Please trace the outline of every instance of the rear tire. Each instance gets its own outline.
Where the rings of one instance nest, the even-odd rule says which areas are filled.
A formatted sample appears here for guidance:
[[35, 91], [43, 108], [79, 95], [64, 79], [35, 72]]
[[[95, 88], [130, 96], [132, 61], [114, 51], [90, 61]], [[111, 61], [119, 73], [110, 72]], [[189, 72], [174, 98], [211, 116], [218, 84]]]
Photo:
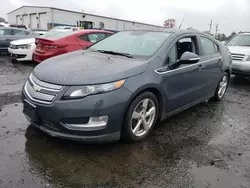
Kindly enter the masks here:
[[122, 138], [126, 140], [127, 141], [133, 142], [142, 140], [149, 135], [153, 128], [158, 118], [159, 110], [159, 105], [157, 97], [152, 93], [150, 92], [144, 92], [135, 98], [132, 102], [127, 110], [123, 124], [122, 131]]
[[228, 87], [229, 81], [229, 76], [227, 72], [224, 72], [224, 73], [222, 77], [217, 86], [213, 99], [216, 101], [221, 101], [223, 98], [225, 94]]

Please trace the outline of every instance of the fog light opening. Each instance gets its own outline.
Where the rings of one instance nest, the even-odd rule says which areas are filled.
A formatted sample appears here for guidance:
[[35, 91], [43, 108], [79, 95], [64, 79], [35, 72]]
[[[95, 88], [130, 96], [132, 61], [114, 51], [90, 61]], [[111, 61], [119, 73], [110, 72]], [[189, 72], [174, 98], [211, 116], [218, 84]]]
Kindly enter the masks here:
[[99, 116], [95, 117], [90, 117], [88, 123], [82, 124], [65, 124], [61, 122], [61, 126], [62, 125], [68, 129], [73, 130], [85, 131], [89, 131], [100, 130], [106, 128], [108, 121], [108, 116]]

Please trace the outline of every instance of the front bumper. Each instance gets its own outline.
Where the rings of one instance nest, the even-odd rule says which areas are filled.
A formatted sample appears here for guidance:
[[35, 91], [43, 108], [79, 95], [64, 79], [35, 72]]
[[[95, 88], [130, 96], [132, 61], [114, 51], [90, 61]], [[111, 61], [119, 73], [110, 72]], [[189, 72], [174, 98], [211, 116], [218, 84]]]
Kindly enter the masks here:
[[34, 51], [35, 47], [32, 46], [30, 49], [16, 49], [8, 48], [8, 50], [10, 54], [12, 59], [16, 59], [18, 61], [32, 61], [32, 55]]
[[[127, 104], [132, 93], [124, 87], [114, 91], [102, 94], [88, 96], [82, 99], [70, 100], [61, 100], [62, 96], [67, 89], [66, 86], [61, 92], [55, 99], [51, 104], [42, 104], [38, 102], [33, 100], [28, 96], [23, 89], [22, 99], [24, 103], [29, 103], [35, 107], [35, 118], [31, 119], [28, 114], [27, 110], [24, 104], [24, 113], [31, 124], [38, 128], [44, 132], [52, 136], [66, 139], [75, 140], [79, 140], [89, 142], [99, 142], [119, 140], [123, 120], [126, 110]], [[85, 124], [89, 121], [90, 117], [98, 117], [100, 116], [108, 116], [108, 121], [105, 127], [96, 129], [94, 128], [87, 130], [73, 130], [64, 125], [67, 123], [70, 124], [74, 124], [78, 123], [81, 124]]]
[[250, 75], [250, 61], [233, 61], [232, 64], [232, 74], [235, 74], [240, 75], [238, 74], [245, 75]]

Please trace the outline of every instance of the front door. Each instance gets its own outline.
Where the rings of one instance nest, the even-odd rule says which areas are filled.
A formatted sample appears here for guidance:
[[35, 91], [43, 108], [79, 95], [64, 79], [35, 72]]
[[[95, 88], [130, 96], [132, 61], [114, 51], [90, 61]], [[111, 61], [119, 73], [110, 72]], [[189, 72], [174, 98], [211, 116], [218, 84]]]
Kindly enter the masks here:
[[[164, 90], [167, 100], [167, 105], [166, 110], [169, 112], [175, 110], [192, 102], [200, 98], [200, 93], [202, 90], [203, 80], [201, 80], [202, 73], [200, 68], [201, 64], [199, 61], [198, 63], [186, 65], [182, 65], [172, 70], [167, 68], [165, 72], [157, 72], [162, 75], [162, 82]], [[181, 37], [175, 41], [172, 45], [171, 49], [168, 53], [165, 67], [168, 67], [169, 64], [172, 64], [179, 60], [182, 54], [187, 51], [195, 53], [199, 55], [198, 42], [196, 36], [184, 36], [186, 37]]]

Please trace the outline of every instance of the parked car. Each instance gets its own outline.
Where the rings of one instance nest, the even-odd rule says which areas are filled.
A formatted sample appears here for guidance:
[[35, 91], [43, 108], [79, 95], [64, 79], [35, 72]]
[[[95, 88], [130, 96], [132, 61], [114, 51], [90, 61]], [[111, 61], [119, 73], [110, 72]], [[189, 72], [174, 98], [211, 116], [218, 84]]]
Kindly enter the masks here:
[[35, 40], [35, 38], [26, 38], [28, 39], [23, 39], [17, 40], [10, 42], [10, 47], [9, 45], [8, 51], [10, 54], [10, 59], [12, 62], [23, 61], [32, 61], [33, 53], [36, 47]]
[[54, 27], [49, 31], [58, 31], [62, 32], [71, 31], [76, 31], [81, 29], [79, 27], [65, 26], [56, 26]]
[[36, 48], [35, 39], [36, 41], [35, 37], [39, 38], [39, 37], [43, 36], [44, 37], [52, 35], [53, 35], [57, 32], [52, 31], [48, 32], [45, 31], [47, 30], [33, 29], [31, 30], [32, 34], [29, 36], [34, 38], [28, 38], [11, 41], [9, 46], [8, 51], [10, 54], [10, 59], [14, 64], [14, 62], [25, 61], [32, 61], [34, 51], [35, 51]]
[[85, 48], [94, 43], [114, 33], [100, 30], [80, 30], [78, 31], [74, 31], [60, 32], [50, 31], [50, 33], [55, 33], [48, 36], [47, 34], [44, 38], [37, 38], [36, 41], [36, 45], [37, 43], [36, 49], [33, 55], [33, 59], [34, 61], [39, 63], [47, 59], [55, 56]]
[[43, 35], [47, 33], [48, 31], [49, 30], [41, 29], [30, 29], [30, 31], [34, 34], [43, 36], [41, 35]]
[[226, 91], [231, 73], [231, 58], [228, 48], [209, 36], [198, 31], [184, 30], [168, 30], [164, 31], [122, 31], [96, 43], [86, 49], [66, 54], [49, 59], [35, 67], [24, 86], [22, 98], [24, 104], [23, 111], [30, 123], [50, 135], [62, 138], [89, 141], [112, 141], [121, 138], [131, 141], [141, 140], [150, 134], [157, 120], [162, 120], [212, 97], [217, 100], [221, 100]]
[[9, 46], [11, 41], [24, 38], [30, 38], [31, 32], [27, 30], [18, 28], [6, 27], [1, 27], [0, 30], [0, 52], [8, 52], [8, 48]]
[[238, 34], [229, 41], [226, 44], [230, 50], [230, 51], [232, 55], [233, 62], [232, 63], [232, 72], [234, 75], [241, 76], [250, 76], [250, 32], [241, 32]]

